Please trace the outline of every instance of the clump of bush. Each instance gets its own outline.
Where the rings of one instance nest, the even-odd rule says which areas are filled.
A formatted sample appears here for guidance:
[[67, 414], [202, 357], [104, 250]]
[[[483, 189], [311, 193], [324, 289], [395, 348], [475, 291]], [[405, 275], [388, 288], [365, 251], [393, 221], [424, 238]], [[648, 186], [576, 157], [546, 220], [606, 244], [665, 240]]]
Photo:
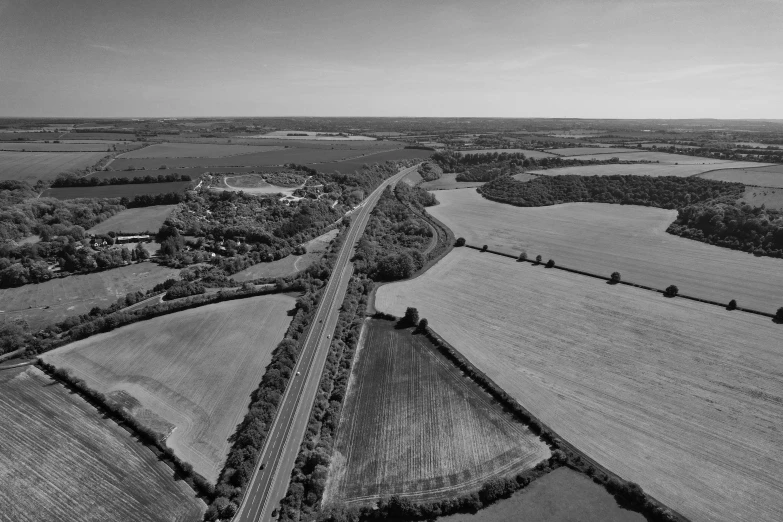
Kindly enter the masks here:
[[455, 243], [455, 246], [460, 247], [464, 246], [466, 243], [466, 241], [464, 237], [461, 237], [457, 239]]
[[737, 308], [737, 304], [736, 300], [733, 299], [728, 303], [727, 310], [734, 310]]
[[621, 274], [616, 271], [611, 274], [611, 278], [610, 280], [612, 284], [618, 284], [621, 280]]
[[555, 263], [553, 259], [549, 259], [546, 264], [545, 267], [548, 268], [553, 268], [555, 265]]
[[671, 285], [666, 288], [664, 295], [667, 297], [675, 297], [677, 296], [679, 291], [677, 286], [675, 285]]

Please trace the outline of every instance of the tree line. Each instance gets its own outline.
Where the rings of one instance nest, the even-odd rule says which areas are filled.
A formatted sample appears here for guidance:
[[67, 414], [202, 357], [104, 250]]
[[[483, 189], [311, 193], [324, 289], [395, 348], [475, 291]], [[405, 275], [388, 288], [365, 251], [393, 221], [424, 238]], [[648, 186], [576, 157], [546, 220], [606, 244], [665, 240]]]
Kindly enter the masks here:
[[69, 175], [60, 175], [52, 184], [52, 188], [69, 187], [88, 187], [114, 185], [141, 184], [163, 183], [174, 182], [188, 182], [193, 180], [189, 174], [177, 174], [169, 173], [165, 175], [161, 174], [156, 176], [149, 175], [145, 176], [139, 176], [131, 178], [127, 177], [98, 178], [93, 176], [81, 177]]

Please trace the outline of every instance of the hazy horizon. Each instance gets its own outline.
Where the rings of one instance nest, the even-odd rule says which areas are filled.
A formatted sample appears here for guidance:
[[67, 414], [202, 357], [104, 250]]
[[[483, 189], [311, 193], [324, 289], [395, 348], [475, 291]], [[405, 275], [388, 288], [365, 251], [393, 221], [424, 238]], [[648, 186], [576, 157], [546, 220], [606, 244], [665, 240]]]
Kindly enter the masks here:
[[0, 117], [95, 118], [312, 117], [387, 117], [637, 119], [688, 119], [783, 120], [783, 98], [778, 90], [783, 81], [783, 0], [751, 0], [743, 3], [716, 1], [566, 1], [541, 3], [495, 0], [478, 4], [464, 0], [421, 3], [338, 0], [331, 2], [278, 2], [185, 0], [121, 2], [30, 0], [0, 0]]

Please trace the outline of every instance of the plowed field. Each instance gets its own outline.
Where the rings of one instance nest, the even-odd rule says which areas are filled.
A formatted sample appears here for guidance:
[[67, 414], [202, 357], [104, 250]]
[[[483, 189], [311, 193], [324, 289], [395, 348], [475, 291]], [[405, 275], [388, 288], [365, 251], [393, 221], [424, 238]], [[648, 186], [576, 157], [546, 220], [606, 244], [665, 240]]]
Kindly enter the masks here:
[[0, 456], [0, 522], [116, 521], [121, 522], [191, 522], [199, 518], [205, 507], [182, 481], [175, 481], [173, 471], [117, 424], [102, 417], [93, 406], [56, 383], [35, 367], [0, 371], [0, 437], [2, 444]]
[[489, 477], [506, 475], [530, 468], [550, 455], [548, 447], [522, 424], [517, 422], [451, 363], [422, 335], [411, 335], [410, 330], [396, 330], [393, 322], [373, 320], [367, 323], [364, 342], [359, 352], [338, 434], [326, 495], [328, 499], [369, 500], [392, 494], [418, 498], [444, 497], [461, 491], [478, 489]]

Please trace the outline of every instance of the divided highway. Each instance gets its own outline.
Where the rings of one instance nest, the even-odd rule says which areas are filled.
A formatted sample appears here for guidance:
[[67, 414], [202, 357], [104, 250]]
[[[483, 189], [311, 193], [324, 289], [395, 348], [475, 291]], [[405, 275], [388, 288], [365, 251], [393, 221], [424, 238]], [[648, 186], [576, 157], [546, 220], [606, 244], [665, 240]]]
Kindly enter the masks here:
[[396, 183], [418, 167], [414, 166], [403, 170], [383, 182], [376, 190], [372, 192], [352, 214], [352, 222], [306, 337], [292, 377], [283, 396], [273, 424], [269, 430], [259, 462], [263, 464], [263, 470], [257, 469], [248, 486], [240, 509], [234, 518], [234, 522], [252, 522], [273, 520], [272, 514], [287, 491], [291, 474], [306, 430], [309, 417], [316, 395], [339, 313], [353, 269], [351, 260], [354, 246], [363, 233], [371, 212], [385, 188]]

